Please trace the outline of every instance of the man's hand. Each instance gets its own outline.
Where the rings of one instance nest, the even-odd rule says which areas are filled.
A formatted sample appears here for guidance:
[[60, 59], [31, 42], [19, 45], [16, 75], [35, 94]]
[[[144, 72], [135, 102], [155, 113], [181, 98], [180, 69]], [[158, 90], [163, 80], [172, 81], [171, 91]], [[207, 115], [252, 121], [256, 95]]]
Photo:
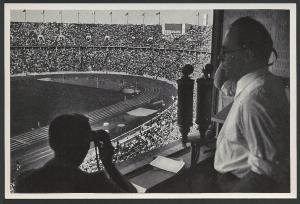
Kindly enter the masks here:
[[105, 168], [106, 175], [117, 185], [125, 192], [137, 192], [137, 191], [133, 185], [124, 177], [121, 174], [112, 162], [112, 158], [114, 153], [114, 147], [112, 146], [109, 134], [105, 131], [101, 130], [96, 133], [99, 133], [100, 144], [102, 143], [101, 147], [99, 147], [99, 151], [101, 159], [102, 162]]
[[99, 140], [100, 145], [99, 149], [100, 157], [101, 160], [104, 165], [108, 165], [112, 164], [112, 159], [114, 152], [114, 147], [112, 146], [109, 134], [105, 131], [103, 130], [101, 130], [97, 132], [100, 142]]

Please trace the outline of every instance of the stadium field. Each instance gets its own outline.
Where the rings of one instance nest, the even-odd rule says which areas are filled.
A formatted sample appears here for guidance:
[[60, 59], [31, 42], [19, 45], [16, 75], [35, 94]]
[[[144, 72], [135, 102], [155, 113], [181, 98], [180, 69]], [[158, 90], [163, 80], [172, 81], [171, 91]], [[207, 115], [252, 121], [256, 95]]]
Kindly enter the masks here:
[[[93, 129], [104, 129], [110, 132], [112, 139], [139, 126], [154, 117], [160, 112], [169, 107], [173, 101], [172, 97], [176, 95], [176, 88], [172, 85], [164, 81], [138, 76], [115, 74], [108, 74], [82, 73], [70, 74], [66, 74], [40, 75], [16, 77], [11, 77], [11, 135], [12, 167], [13, 170], [16, 162], [17, 161], [25, 166], [28, 162], [28, 168], [35, 167], [43, 164], [52, 154], [47, 143], [47, 126], [53, 117], [62, 113], [75, 112], [85, 114], [90, 120]], [[132, 88], [133, 92], [128, 93], [124, 93], [124, 89], [128, 90]], [[23, 158], [27, 158], [25, 162], [21, 162]], [[38, 154], [31, 154], [36, 151], [38, 151]], [[35, 156], [30, 159], [30, 154]]]
[[31, 78], [30, 79], [14, 80], [11, 83], [11, 135], [13, 136], [46, 125], [56, 116], [63, 113], [75, 112], [84, 113], [100, 108], [116, 103], [123, 100], [124, 94], [115, 91], [107, 90], [100, 88], [97, 89], [80, 85], [80, 79], [78, 79], [78, 85], [74, 85], [69, 83], [54, 83], [50, 81], [43, 81]]

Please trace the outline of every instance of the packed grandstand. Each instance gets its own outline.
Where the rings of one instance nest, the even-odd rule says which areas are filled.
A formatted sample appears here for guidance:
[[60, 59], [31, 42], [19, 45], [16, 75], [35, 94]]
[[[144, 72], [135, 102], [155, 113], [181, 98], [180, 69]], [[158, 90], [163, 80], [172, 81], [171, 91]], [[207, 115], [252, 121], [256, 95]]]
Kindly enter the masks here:
[[69, 71], [104, 71], [125, 72], [132, 74], [147, 75], [166, 78], [170, 80], [177, 80], [180, 74], [180, 67], [188, 63], [194, 65], [197, 74], [210, 59], [211, 26], [191, 26], [187, 32], [183, 35], [168, 35], [167, 37], [162, 34], [160, 25], [115, 25], [103, 24], [97, 25], [93, 24], [47, 23], [11, 22], [11, 38], [10, 42], [11, 48], [11, 74], [42, 72]]
[[[166, 79], [174, 83], [181, 75], [181, 69], [186, 63], [195, 66], [194, 78], [199, 77], [203, 66], [210, 62], [210, 54], [212, 30], [212, 26], [191, 26], [184, 35], [172, 35], [164, 36], [161, 25], [130, 25], [108, 24], [88, 24], [54, 23], [11, 22], [10, 31], [10, 74], [16, 76], [36, 73], [65, 72], [120, 72], [132, 75], [142, 75], [156, 79]], [[115, 140], [114, 144], [116, 149], [115, 160], [119, 162], [134, 158], [138, 155], [166, 145], [179, 139], [176, 121], [177, 104], [175, 99], [172, 104], [154, 118], [135, 129], [134, 137], [130, 137], [131, 132], [126, 133], [121, 138], [130, 138], [122, 142]], [[82, 165], [82, 169], [89, 172], [96, 170], [94, 152], [91, 151]]]

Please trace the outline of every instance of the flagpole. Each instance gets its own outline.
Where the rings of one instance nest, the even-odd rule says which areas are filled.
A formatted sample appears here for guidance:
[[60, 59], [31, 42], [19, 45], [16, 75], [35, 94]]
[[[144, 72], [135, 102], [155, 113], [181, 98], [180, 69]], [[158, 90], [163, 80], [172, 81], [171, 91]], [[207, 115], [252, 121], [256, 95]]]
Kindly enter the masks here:
[[79, 23], [79, 16], [80, 14], [78, 10], [78, 12], [78, 25]]
[[160, 12], [158, 12], [159, 22], [159, 26], [160, 24]]
[[60, 21], [62, 24], [62, 11], [59, 12], [60, 16]]
[[198, 17], [198, 27], [199, 25], [199, 11], [197, 15]]
[[44, 9], [42, 15], [43, 13], [43, 23], [45, 23], [45, 16], [44, 12], [45, 12]]
[[159, 26], [160, 24], [160, 11], [157, 13], [155, 14], [159, 16]]
[[94, 25], [95, 23], [95, 15], [96, 15], [95, 11], [93, 12], [94, 16]]
[[125, 14], [127, 18], [126, 26], [127, 34], [128, 36], [128, 19], [129, 13], [128, 12]]
[[112, 25], [112, 12], [110, 12], [110, 19]]
[[26, 14], [27, 12], [28, 11], [24, 10], [24, 14], [25, 22], [27, 22]]
[[144, 21], [145, 19], [145, 13], [141, 14], [143, 15], [143, 25], [145, 25]]

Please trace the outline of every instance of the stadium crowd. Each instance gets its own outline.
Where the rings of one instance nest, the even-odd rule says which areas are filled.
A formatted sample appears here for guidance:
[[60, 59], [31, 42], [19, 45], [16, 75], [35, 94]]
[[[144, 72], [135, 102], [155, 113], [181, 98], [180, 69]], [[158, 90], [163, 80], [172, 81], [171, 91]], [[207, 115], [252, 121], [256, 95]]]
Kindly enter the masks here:
[[134, 25], [130, 24], [126, 25], [116, 24], [85, 24], [63, 23], [44, 23], [22, 22], [12, 22], [10, 26], [11, 33], [10, 38], [10, 42], [11, 46], [50, 46], [54, 47], [59, 46], [113, 46], [136, 47], [150, 47], [170, 49], [179, 49], [200, 50], [209, 51], [205, 46], [207, 40], [210, 41], [211, 33], [212, 30], [210, 26], [190, 26], [184, 35], [162, 35], [162, 25]]
[[[173, 103], [170, 107], [156, 117], [152, 119], [138, 128], [137, 132], [138, 132], [135, 136], [123, 142], [116, 142], [115, 147], [115, 152], [114, 159], [116, 163], [126, 161], [135, 158], [153, 150], [164, 146], [168, 144], [178, 140], [180, 136], [176, 130], [177, 125], [176, 124], [177, 104]], [[98, 171], [97, 170], [95, 151], [90, 151], [86, 157], [85, 160], [80, 167], [83, 171], [92, 172]]]
[[195, 26], [191, 26], [187, 32], [183, 35], [176, 36], [170, 35], [166, 36], [161, 34], [161, 25], [136, 25], [80, 24], [11, 22], [11, 74], [28, 73], [33, 73], [61, 71], [107, 71], [126, 72], [132, 74], [143, 74], [158, 77], [166, 77], [173, 80], [178, 78], [178, 68], [187, 63], [194, 65], [197, 70], [207, 63], [209, 59], [211, 32], [211, 27]]
[[[210, 59], [211, 27], [195, 26], [191, 26], [184, 35], [175, 36], [175, 35], [163, 36], [160, 25], [132, 25], [82, 24], [11, 22], [11, 35], [10, 43], [11, 47], [10, 56], [10, 71], [11, 75], [23, 73], [35, 73], [65, 71], [96, 71], [125, 72], [129, 74], [146, 75], [156, 78], [158, 77], [167, 79], [173, 81], [177, 80], [181, 74], [181, 68], [186, 64], [190, 64], [194, 66], [195, 70], [193, 77], [199, 77], [201, 71], [205, 64], [209, 63]], [[176, 121], [177, 105], [173, 104], [172, 106], [158, 116], [142, 126], [138, 135], [127, 141], [116, 145], [115, 161], [120, 162], [134, 158], [142, 153], [146, 153], [154, 149], [165, 145], [179, 139], [176, 129]], [[90, 151], [80, 169], [88, 172], [92, 172], [97, 170], [94, 151]]]
[[196, 71], [195, 73], [199, 72], [205, 64], [209, 62], [210, 56], [209, 54], [189, 51], [174, 51], [162, 49], [148, 49], [120, 48], [111, 48], [107, 49], [99, 48], [50, 48], [27, 49], [27, 48], [18, 49], [13, 48], [11, 51], [10, 71], [12, 75], [22, 73], [38, 73], [45, 72], [68, 71], [101, 71], [124, 72], [131, 74], [146, 75], [156, 77], [166, 78], [170, 80], [176, 80], [180, 75], [180, 68], [186, 64], [190, 64], [194, 66]]

